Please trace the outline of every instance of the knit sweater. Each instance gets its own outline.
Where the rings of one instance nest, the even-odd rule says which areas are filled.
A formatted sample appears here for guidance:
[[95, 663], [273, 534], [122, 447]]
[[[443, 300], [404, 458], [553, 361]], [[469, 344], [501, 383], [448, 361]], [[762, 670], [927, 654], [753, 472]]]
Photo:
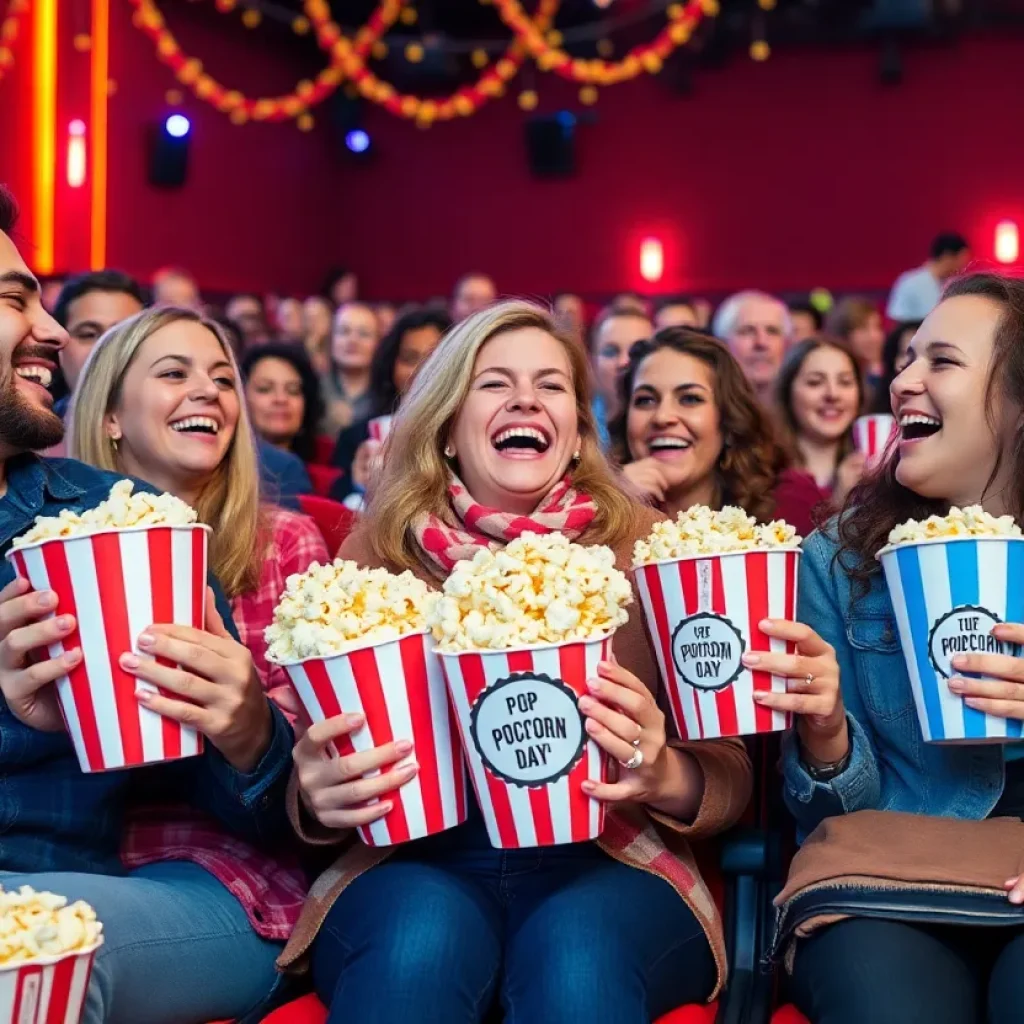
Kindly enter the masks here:
[[[727, 977], [724, 929], [711, 893], [699, 873], [690, 843], [723, 832], [738, 820], [750, 799], [752, 774], [748, 756], [741, 740], [718, 740], [693, 743], [678, 740], [661, 689], [657, 667], [644, 627], [636, 588], [628, 622], [615, 633], [614, 649], [617, 660], [651, 689], [665, 713], [670, 744], [688, 752], [698, 763], [704, 775], [704, 796], [694, 821], [684, 823], [646, 807], [619, 805], [608, 810], [605, 830], [597, 841], [603, 851], [623, 863], [655, 874], [667, 881], [688, 906], [705, 931], [717, 965], [718, 979], [710, 1000], [716, 997]], [[303, 969], [308, 951], [334, 902], [354, 879], [388, 857], [392, 849], [369, 847], [358, 841], [353, 830], [327, 830], [311, 819], [300, 804], [295, 777], [289, 790], [289, 814], [297, 834], [309, 844], [338, 844], [341, 852], [334, 864], [315, 881], [291, 938], [277, 963], [281, 969]], [[647, 536], [654, 522], [664, 518], [663, 514], [638, 505], [634, 530], [613, 548], [618, 569], [630, 569], [634, 540]], [[337, 556], [374, 569], [383, 564], [373, 551], [365, 527], [356, 530], [343, 544]], [[435, 587], [437, 582], [424, 567], [416, 574]], [[587, 543], [586, 532], [578, 542]], [[398, 571], [395, 566], [382, 565], [392, 571]]]

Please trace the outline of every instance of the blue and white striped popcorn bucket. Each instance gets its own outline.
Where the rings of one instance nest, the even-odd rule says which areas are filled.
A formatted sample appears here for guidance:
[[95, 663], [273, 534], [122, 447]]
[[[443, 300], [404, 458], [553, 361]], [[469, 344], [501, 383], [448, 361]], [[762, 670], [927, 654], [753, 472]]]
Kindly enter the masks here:
[[966, 676], [953, 670], [951, 660], [956, 654], [985, 653], [1020, 656], [1020, 645], [1002, 643], [990, 634], [993, 627], [1002, 622], [1024, 623], [1024, 538], [1000, 537], [931, 539], [887, 547], [877, 554], [885, 573], [923, 735], [925, 742], [991, 743], [1021, 740], [1023, 722], [993, 716], [968, 707], [960, 696], [949, 690], [948, 681], [951, 676]]

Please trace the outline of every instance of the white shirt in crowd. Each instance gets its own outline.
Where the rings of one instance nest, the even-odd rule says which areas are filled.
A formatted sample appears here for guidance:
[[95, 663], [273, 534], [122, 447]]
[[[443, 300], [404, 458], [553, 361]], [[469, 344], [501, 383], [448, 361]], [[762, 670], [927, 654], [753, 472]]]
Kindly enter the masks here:
[[940, 301], [943, 286], [926, 265], [901, 274], [894, 284], [888, 300], [887, 315], [891, 320], [903, 322], [923, 320]]

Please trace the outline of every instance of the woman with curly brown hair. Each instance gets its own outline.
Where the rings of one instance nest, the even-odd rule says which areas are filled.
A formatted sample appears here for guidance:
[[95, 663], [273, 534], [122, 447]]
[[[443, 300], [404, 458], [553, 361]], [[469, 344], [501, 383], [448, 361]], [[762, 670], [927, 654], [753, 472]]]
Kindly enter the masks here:
[[717, 508], [730, 504], [739, 506], [762, 522], [783, 517], [805, 535], [813, 529], [812, 513], [823, 497], [811, 477], [791, 469], [768, 414], [764, 411], [737, 362], [724, 345], [698, 329], [674, 327], [666, 329], [633, 346], [623, 380], [623, 412], [613, 426], [613, 438], [626, 478], [664, 511], [672, 515], [697, 503]]

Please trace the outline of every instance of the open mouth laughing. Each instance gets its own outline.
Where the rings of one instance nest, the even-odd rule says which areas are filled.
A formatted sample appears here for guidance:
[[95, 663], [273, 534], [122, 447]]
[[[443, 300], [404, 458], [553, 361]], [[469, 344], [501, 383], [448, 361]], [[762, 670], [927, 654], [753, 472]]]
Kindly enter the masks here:
[[901, 413], [899, 422], [901, 442], [915, 442], [923, 440], [936, 434], [942, 428], [942, 420], [938, 417], [912, 410]]
[[647, 445], [650, 455], [655, 458], [664, 459], [669, 459], [677, 457], [692, 448], [692, 441], [678, 436], [670, 435], [658, 435], [648, 438]]
[[542, 457], [551, 447], [552, 439], [544, 428], [531, 424], [518, 424], [505, 427], [493, 435], [491, 439], [492, 446], [502, 457], [527, 459]]
[[211, 416], [190, 416], [170, 423], [171, 429], [176, 432], [193, 436], [216, 437], [221, 429], [221, 424]]

